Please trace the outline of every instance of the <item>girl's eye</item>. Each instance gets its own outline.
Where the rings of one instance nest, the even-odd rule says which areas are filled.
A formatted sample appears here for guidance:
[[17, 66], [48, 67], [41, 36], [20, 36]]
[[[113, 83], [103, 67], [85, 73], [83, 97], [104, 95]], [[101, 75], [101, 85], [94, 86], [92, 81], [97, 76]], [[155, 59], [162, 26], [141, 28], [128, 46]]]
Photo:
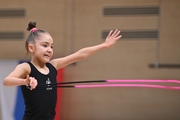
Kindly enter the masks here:
[[47, 45], [43, 45], [43, 47], [47, 47]]
[[50, 47], [53, 49], [53, 46]]

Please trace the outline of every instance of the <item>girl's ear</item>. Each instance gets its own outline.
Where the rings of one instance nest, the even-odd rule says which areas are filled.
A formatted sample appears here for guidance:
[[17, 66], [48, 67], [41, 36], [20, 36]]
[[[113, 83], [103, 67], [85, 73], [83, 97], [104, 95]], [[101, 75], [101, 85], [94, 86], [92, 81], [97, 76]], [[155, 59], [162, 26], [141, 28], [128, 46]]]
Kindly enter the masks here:
[[35, 49], [34, 44], [29, 44], [28, 47], [29, 52], [32, 53], [36, 50]]

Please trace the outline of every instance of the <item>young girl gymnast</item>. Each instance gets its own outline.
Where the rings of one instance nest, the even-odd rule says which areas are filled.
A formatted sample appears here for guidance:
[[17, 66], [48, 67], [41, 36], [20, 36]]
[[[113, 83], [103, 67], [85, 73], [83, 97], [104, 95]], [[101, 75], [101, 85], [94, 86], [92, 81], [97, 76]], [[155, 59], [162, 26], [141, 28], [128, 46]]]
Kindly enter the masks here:
[[[67, 66], [68, 65], [78, 61], [83, 60], [95, 53], [103, 49], [111, 47], [117, 42], [117, 40], [121, 38], [120, 31], [118, 30], [113, 31], [113, 30], [110, 31], [105, 41], [106, 42], [101, 43], [101, 44], [90, 47], [88, 47], [81, 49], [73, 54], [70, 55], [62, 58], [51, 59], [51, 58], [53, 54], [53, 40], [51, 36], [48, 32], [36, 28], [36, 22], [29, 22], [27, 30], [31, 32], [30, 33], [26, 41], [25, 45], [27, 53], [31, 54], [31, 59], [29, 62], [25, 62], [18, 65], [16, 67], [4, 80], [4, 85], [7, 86], [21, 86], [21, 88], [24, 100], [25, 106], [25, 111], [22, 120], [54, 120], [55, 114], [55, 110], [57, 98], [57, 89], [56, 87], [52, 87], [51, 84], [56, 84], [56, 80], [57, 70]], [[45, 84], [48, 86], [46, 87], [38, 87], [38, 84]]]

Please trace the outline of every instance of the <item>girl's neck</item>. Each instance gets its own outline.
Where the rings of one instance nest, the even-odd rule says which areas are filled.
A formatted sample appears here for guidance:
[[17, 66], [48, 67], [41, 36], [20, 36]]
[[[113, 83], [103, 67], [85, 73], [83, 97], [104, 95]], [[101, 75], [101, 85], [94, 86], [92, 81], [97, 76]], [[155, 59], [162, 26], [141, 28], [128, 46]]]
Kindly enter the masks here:
[[43, 68], [46, 67], [46, 64], [40, 61], [34, 60], [32, 58], [31, 62], [33, 65], [39, 68]]
[[48, 74], [49, 72], [49, 70], [45, 63], [40, 62], [31, 60], [31, 62], [40, 73], [44, 74]]

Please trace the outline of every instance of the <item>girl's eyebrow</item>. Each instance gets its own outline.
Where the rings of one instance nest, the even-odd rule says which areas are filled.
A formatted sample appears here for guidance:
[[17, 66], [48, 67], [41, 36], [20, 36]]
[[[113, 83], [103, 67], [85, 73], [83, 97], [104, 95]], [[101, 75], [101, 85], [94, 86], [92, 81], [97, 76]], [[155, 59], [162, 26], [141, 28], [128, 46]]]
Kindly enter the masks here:
[[[44, 43], [49, 44], [51, 43], [47, 42], [41, 42]], [[52, 46], [53, 44], [54, 43], [51, 44]]]

